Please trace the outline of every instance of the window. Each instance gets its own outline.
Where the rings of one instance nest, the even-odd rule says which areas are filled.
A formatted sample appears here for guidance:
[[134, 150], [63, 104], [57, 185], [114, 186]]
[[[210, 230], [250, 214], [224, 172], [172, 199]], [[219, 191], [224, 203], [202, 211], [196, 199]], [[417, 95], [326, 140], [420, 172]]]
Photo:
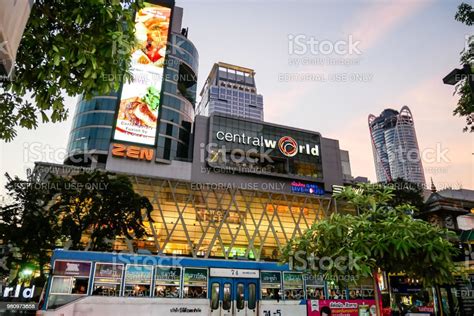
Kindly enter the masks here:
[[150, 291], [153, 268], [152, 266], [140, 265], [126, 265], [125, 279], [124, 296], [143, 297], [150, 296]]
[[52, 280], [52, 286], [51, 284], [50, 294], [70, 294], [71, 284], [71, 279], [73, 278], [67, 277], [60, 277], [54, 276]]
[[231, 295], [232, 297], [231, 289], [231, 285], [230, 283], [226, 283], [224, 284], [223, 301], [223, 305], [222, 305], [224, 310], [230, 310], [231, 308]]
[[121, 289], [121, 283], [123, 272], [123, 264], [97, 263], [96, 262], [96, 266], [94, 276], [93, 292], [92, 295], [113, 296], [119, 296]]
[[185, 268], [184, 273], [184, 277], [183, 298], [207, 298], [207, 285], [208, 273], [207, 269], [197, 268]]
[[281, 277], [281, 273], [279, 272], [262, 271], [260, 276], [261, 286], [261, 296], [262, 300], [280, 300]]
[[177, 267], [156, 267], [155, 284], [155, 297], [175, 298], [179, 298], [179, 291], [181, 276], [181, 268]]
[[303, 281], [302, 274], [300, 273], [284, 272], [283, 276], [284, 298], [286, 300], [300, 300], [304, 298]]
[[211, 286], [211, 309], [214, 310], [218, 309], [219, 305], [219, 287], [220, 287], [219, 283], [213, 283]]
[[245, 300], [244, 295], [244, 284], [242, 283], [238, 283], [237, 286], [237, 290], [236, 305], [237, 309], [241, 310], [242, 309], [244, 308], [244, 304]]
[[249, 290], [248, 307], [250, 309], [255, 309], [256, 307], [256, 284], [254, 283], [250, 283], [249, 286]]

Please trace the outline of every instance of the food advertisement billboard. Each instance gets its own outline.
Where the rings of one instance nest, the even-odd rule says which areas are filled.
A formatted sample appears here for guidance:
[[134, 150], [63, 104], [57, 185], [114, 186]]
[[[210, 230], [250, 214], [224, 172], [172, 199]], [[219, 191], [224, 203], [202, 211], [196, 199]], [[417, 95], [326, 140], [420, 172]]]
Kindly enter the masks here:
[[123, 141], [154, 146], [159, 118], [160, 97], [162, 89], [165, 61], [172, 9], [164, 6], [145, 2], [144, 7], [137, 12], [135, 18], [135, 36], [136, 44], [132, 51], [130, 71], [132, 75], [131, 81], [123, 83], [114, 134], [114, 140]]

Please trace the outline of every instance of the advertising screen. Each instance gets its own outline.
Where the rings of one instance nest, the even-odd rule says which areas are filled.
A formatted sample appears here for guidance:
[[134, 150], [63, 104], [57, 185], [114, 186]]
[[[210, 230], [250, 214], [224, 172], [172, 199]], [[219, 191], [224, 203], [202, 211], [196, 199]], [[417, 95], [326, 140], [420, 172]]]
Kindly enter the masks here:
[[132, 80], [123, 84], [114, 134], [115, 140], [137, 143], [147, 145], [154, 145], [156, 136], [164, 69], [171, 15], [171, 8], [145, 2], [145, 6], [136, 13], [135, 22], [135, 34], [136, 44], [132, 51], [131, 68]]

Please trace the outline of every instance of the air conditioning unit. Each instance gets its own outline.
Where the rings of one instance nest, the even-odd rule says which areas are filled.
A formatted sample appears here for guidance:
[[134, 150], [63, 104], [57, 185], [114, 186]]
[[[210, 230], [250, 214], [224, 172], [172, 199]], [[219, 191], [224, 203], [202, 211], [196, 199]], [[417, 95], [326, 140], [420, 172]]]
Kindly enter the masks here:
[[34, 0], [1, 0], [0, 3], [0, 79], [11, 79], [17, 52], [25, 27], [27, 23]]

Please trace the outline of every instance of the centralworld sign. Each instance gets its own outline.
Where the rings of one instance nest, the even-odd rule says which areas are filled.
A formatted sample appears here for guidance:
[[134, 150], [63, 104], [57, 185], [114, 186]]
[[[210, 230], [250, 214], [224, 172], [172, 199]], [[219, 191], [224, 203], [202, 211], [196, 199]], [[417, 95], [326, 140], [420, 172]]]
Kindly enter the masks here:
[[293, 157], [299, 153], [315, 156], [319, 156], [319, 147], [316, 143], [312, 145], [308, 143], [300, 144], [292, 137], [288, 136], [284, 136], [278, 139], [272, 139], [261, 136], [250, 136], [245, 134], [245, 132], [241, 133], [242, 134], [237, 133], [225, 132], [220, 130], [216, 132], [217, 140], [258, 147], [274, 149], [278, 147], [279, 151], [284, 155], [288, 157]]

